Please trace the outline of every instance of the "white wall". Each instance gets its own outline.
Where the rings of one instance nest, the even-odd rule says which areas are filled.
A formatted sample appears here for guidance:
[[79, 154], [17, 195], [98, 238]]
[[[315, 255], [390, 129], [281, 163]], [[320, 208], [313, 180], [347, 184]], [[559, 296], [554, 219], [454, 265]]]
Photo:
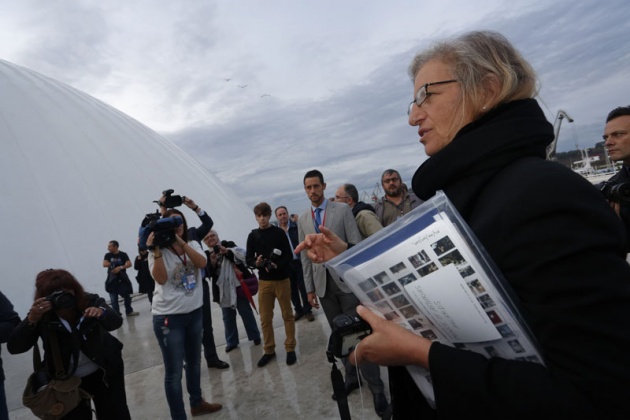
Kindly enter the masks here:
[[[157, 209], [151, 201], [159, 199], [163, 189], [174, 188], [176, 193], [189, 196], [210, 214], [222, 239], [231, 239], [244, 247], [248, 232], [257, 226], [253, 213], [238, 196], [192, 158], [152, 130], [119, 111], [88, 95], [66, 85], [0, 59], [0, 287], [23, 318], [33, 300], [35, 274], [46, 268], [63, 268], [72, 272], [87, 290], [106, 296], [104, 289], [105, 270], [101, 265], [109, 241], [114, 239], [120, 241], [120, 249], [128, 253], [132, 260], [137, 253], [137, 232], [144, 215]], [[200, 220], [185, 205], [182, 209], [190, 226], [197, 226]], [[133, 281], [136, 272], [132, 269], [128, 272]]]

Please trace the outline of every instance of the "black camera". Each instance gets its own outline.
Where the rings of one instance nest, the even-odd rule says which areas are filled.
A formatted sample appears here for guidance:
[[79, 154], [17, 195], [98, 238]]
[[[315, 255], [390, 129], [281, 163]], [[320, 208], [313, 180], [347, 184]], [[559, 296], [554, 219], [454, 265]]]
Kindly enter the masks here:
[[44, 298], [48, 301], [51, 302], [53, 309], [70, 309], [75, 307], [76, 301], [75, 296], [71, 293], [61, 290], [59, 290], [54, 292], [50, 295]]
[[139, 240], [138, 244], [140, 250], [144, 250], [149, 249], [146, 242], [150, 233], [154, 231], [154, 246], [165, 248], [172, 244], [176, 241], [176, 228], [183, 223], [182, 217], [172, 217], [160, 218], [160, 214], [156, 211], [156, 213], [151, 213], [146, 215], [141, 224], [139, 231]]
[[271, 271], [273, 268], [272, 264], [276, 264], [277, 266], [277, 262], [282, 254], [282, 251], [276, 248], [274, 248], [270, 255], [267, 259], [263, 260], [262, 267], [264, 269], [267, 271]]
[[347, 357], [354, 349], [362, 339], [372, 333], [372, 327], [357, 314], [350, 315], [344, 314], [340, 314], [333, 319], [332, 324], [332, 331], [329, 340], [327, 355], [339, 358]]
[[174, 208], [182, 205], [186, 196], [172, 195], [174, 191], [173, 189], [169, 189], [162, 192], [163, 197], [165, 197], [164, 202], [154, 201], [158, 204], [163, 207], [170, 208]]
[[220, 245], [214, 245], [213, 247], [213, 251], [215, 254], [219, 254], [220, 252]]
[[597, 186], [604, 195], [606, 199], [613, 202], [624, 203], [630, 203], [630, 182], [614, 182], [607, 181], [597, 184]]

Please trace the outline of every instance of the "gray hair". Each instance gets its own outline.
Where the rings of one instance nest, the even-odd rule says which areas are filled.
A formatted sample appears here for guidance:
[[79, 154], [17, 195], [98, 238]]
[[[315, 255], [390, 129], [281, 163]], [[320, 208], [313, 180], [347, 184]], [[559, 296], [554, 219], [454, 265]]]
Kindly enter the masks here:
[[498, 80], [498, 91], [490, 104], [494, 106], [520, 99], [532, 98], [536, 95], [538, 90], [536, 73], [531, 66], [502, 34], [491, 31], [473, 31], [451, 39], [441, 41], [416, 55], [409, 66], [408, 72], [413, 82], [421, 67], [431, 60], [439, 60], [451, 67], [454, 78], [460, 82], [462, 97], [462, 109], [466, 109], [466, 104], [470, 103], [470, 109], [475, 118], [480, 116], [487, 100], [487, 84], [492, 77]]

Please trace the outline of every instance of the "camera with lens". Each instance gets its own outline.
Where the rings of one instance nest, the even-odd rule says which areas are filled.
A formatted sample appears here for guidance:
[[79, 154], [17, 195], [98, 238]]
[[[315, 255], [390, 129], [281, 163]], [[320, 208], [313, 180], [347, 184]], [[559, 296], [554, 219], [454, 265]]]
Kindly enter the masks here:
[[51, 302], [53, 309], [69, 309], [74, 307], [76, 302], [75, 296], [71, 293], [61, 290], [59, 290], [54, 292], [45, 298], [47, 301]]
[[598, 189], [603, 193], [606, 199], [613, 202], [622, 203], [630, 203], [630, 182], [626, 182], [604, 181], [604, 182], [597, 184]]
[[220, 245], [214, 245], [213, 247], [213, 251], [215, 254], [219, 254], [220, 252]]
[[333, 356], [339, 358], [347, 357], [354, 349], [362, 339], [372, 333], [372, 327], [357, 314], [340, 314], [333, 319], [332, 324], [332, 331], [329, 340], [327, 354], [329, 359]]
[[276, 264], [276, 266], [279, 259], [282, 254], [282, 251], [276, 248], [274, 248], [269, 257], [269, 258], [263, 260], [262, 264], [262, 268], [266, 270], [266, 271], [270, 271], [274, 268], [272, 264]]
[[141, 224], [139, 231], [139, 249], [144, 250], [152, 248], [147, 246], [146, 242], [150, 233], [154, 231], [154, 240], [153, 246], [158, 246], [164, 249], [176, 241], [176, 228], [183, 223], [182, 217], [170, 217], [160, 218], [160, 214], [156, 211], [155, 213], [151, 213], [146, 215]]
[[162, 192], [164, 198], [164, 202], [156, 201], [159, 205], [168, 208], [174, 208], [182, 205], [186, 196], [172, 195], [174, 191], [173, 189], [169, 189]]

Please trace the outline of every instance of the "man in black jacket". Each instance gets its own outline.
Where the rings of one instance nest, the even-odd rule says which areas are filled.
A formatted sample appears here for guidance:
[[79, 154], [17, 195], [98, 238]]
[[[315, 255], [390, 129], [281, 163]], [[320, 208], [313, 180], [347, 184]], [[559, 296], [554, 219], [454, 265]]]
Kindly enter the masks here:
[[[616, 212], [621, 218], [624, 223], [627, 237], [627, 249], [630, 249], [630, 106], [616, 108], [609, 113], [606, 120], [606, 124], [603, 136], [605, 142], [605, 146], [611, 159], [615, 161], [622, 161], [623, 165], [620, 171], [612, 177], [602, 186], [602, 190], [605, 194]], [[622, 184], [628, 185], [628, 188], [623, 188]]]
[[285, 341], [286, 359], [287, 365], [292, 365], [296, 363], [296, 354], [295, 321], [291, 306], [291, 287], [289, 278], [290, 268], [293, 252], [284, 231], [278, 227], [270, 224], [271, 208], [268, 204], [263, 202], [254, 207], [254, 212], [260, 228], [252, 230], [247, 239], [246, 254], [246, 261], [249, 266], [258, 268], [259, 285], [258, 300], [264, 346], [264, 353], [257, 365], [262, 367], [275, 358], [275, 343], [273, 321], [273, 315], [274, 301], [278, 300], [284, 323], [286, 337]]
[[[0, 343], [6, 343], [8, 340], [12, 331], [20, 322], [20, 317], [15, 311], [11, 303], [1, 291], [0, 293]], [[0, 420], [8, 420], [8, 411], [4, 384], [5, 379], [1, 356], [0, 359]]]

